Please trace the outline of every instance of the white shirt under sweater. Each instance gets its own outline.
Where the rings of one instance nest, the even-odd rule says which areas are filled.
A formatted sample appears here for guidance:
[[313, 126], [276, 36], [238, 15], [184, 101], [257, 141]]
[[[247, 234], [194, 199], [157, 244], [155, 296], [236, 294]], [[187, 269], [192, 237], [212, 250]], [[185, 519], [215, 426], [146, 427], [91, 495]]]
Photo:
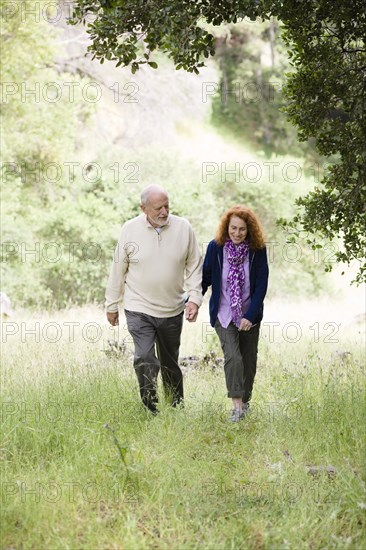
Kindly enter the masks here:
[[202, 257], [192, 228], [188, 221], [183, 218], [170, 214], [166, 225], [161, 228], [160, 232], [156, 231], [148, 221], [144, 213], [124, 223], [116, 248], [106, 289], [106, 312], [116, 312], [121, 304], [127, 310], [144, 313], [157, 317], [163, 318], [175, 316], [184, 310], [185, 299], [189, 294], [189, 300], [200, 306], [202, 302]]

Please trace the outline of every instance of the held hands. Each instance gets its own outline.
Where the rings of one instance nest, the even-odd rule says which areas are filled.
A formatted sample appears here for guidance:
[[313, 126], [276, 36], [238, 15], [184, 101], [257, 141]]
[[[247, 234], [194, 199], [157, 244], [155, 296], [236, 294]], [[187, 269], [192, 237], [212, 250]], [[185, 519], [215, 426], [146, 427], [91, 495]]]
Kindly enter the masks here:
[[248, 331], [252, 327], [252, 323], [248, 320], [242, 317], [240, 325], [238, 329], [240, 331]]
[[107, 312], [107, 319], [109, 323], [113, 326], [115, 326], [119, 325], [119, 313], [117, 312]]
[[190, 322], [195, 322], [197, 318], [198, 314], [198, 307], [195, 303], [191, 302], [187, 302], [185, 308], [185, 318]]

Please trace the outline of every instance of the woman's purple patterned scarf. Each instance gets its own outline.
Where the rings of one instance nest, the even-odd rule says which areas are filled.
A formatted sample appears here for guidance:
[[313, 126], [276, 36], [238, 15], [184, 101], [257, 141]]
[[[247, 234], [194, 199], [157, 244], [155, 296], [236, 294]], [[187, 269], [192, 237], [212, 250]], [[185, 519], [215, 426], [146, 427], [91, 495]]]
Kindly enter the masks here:
[[245, 275], [243, 266], [244, 262], [248, 255], [249, 249], [249, 244], [246, 240], [238, 245], [235, 245], [230, 239], [226, 241], [224, 246], [229, 264], [228, 281], [230, 288], [230, 300], [232, 315], [232, 319], [235, 325], [239, 328], [242, 316], [242, 309]]

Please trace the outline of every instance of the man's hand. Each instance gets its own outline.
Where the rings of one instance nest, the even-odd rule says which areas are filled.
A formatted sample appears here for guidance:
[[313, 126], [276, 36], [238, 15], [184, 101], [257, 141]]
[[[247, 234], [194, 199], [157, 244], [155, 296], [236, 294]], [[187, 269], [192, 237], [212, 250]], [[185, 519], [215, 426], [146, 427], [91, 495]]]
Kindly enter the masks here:
[[238, 330], [241, 331], [248, 331], [252, 327], [252, 323], [248, 320], [242, 317], [240, 325]]
[[117, 312], [107, 312], [107, 317], [108, 321], [112, 326], [116, 326], [119, 325], [119, 313]]
[[198, 305], [192, 302], [187, 302], [187, 303], [185, 307], [185, 318], [190, 322], [195, 322], [197, 318], [198, 314]]

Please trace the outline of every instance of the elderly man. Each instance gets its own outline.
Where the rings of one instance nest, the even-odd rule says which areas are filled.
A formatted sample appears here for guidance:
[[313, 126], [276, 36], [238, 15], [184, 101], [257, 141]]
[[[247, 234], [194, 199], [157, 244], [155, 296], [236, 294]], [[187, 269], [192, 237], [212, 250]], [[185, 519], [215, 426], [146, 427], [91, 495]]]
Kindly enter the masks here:
[[142, 214], [128, 221], [123, 225], [116, 249], [106, 290], [106, 308], [108, 321], [112, 325], [118, 325], [118, 305], [123, 301], [128, 330], [133, 338], [135, 348], [134, 359], [134, 367], [139, 383], [142, 402], [153, 413], [157, 413], [157, 379], [160, 368], [165, 392], [172, 397], [172, 405], [175, 406], [183, 400], [183, 379], [178, 360], [184, 309], [186, 319], [190, 322], [195, 322], [202, 299], [201, 279], [202, 275], [202, 259], [198, 244], [190, 224], [183, 218], [169, 214], [169, 200], [167, 192], [160, 186], [150, 185], [141, 193], [141, 204]]

